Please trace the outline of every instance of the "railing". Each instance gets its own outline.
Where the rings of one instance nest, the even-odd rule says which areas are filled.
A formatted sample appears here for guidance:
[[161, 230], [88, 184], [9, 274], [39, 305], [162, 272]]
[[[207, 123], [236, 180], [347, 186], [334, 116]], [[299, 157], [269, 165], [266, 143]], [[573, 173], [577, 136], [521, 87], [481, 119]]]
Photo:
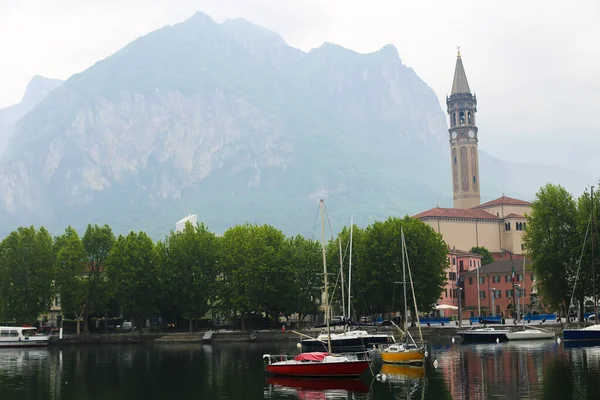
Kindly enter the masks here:
[[[531, 321], [539, 321], [543, 320], [550, 321], [556, 321], [558, 315], [554, 314], [544, 314], [530, 315], [528, 314], [523, 317], [526, 321], [530, 320]], [[591, 316], [594, 313], [590, 313]]]
[[444, 317], [420, 317], [420, 321], [421, 325], [432, 324], [450, 324], [451, 320], [448, 316], [448, 318]]

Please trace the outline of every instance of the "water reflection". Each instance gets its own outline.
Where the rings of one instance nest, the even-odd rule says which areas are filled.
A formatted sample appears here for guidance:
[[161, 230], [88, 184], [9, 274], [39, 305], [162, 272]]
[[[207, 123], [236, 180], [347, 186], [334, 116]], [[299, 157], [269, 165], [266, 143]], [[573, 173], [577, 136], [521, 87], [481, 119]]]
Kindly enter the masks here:
[[600, 399], [600, 348], [567, 348], [552, 341], [474, 345], [453, 344], [446, 342], [429, 344], [430, 361], [437, 360], [438, 366], [413, 367], [385, 365], [375, 372], [380, 374], [379, 380], [367, 372], [361, 380], [309, 380], [265, 376], [261, 356], [265, 352], [282, 352], [273, 346], [252, 344], [209, 346], [197, 344], [174, 345], [86, 346], [41, 349], [0, 349], [0, 396], [1, 400], [48, 399], [80, 400], [149, 398], [224, 399], [411, 399]]

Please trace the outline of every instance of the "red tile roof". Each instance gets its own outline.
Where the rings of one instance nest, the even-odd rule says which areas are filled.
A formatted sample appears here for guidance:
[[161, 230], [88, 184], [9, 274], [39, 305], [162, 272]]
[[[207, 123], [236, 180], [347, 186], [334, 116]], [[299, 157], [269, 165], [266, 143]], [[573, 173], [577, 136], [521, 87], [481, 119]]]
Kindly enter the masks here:
[[473, 253], [461, 250], [453, 249], [452, 248], [449, 252], [449, 254], [454, 255], [460, 257], [465, 257], [482, 258], [483, 256], [479, 254], [475, 253]]
[[473, 207], [473, 209], [479, 209], [493, 206], [498, 205], [510, 205], [525, 206], [529, 206], [532, 204], [526, 201], [512, 198], [506, 196], [502, 196], [502, 197], [485, 203], [478, 206]]
[[518, 218], [522, 219], [526, 218], [524, 216], [513, 213], [511, 213], [503, 218], [507, 219]]
[[484, 210], [468, 209], [446, 208], [436, 207], [413, 216], [415, 218], [421, 219], [424, 218], [443, 218], [466, 219], [480, 219], [499, 220], [500, 218]]

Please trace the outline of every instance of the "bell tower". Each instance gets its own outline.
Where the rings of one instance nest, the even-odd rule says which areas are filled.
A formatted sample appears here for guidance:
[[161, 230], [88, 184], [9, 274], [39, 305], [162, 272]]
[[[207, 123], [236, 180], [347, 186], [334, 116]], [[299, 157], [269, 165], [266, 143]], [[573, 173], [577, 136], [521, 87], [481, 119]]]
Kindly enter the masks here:
[[480, 189], [478, 159], [478, 131], [475, 120], [477, 100], [470, 90], [461, 58], [460, 50], [458, 50], [451, 95], [446, 97], [447, 111], [450, 121], [449, 136], [451, 155], [454, 208], [465, 209], [471, 208], [480, 204]]

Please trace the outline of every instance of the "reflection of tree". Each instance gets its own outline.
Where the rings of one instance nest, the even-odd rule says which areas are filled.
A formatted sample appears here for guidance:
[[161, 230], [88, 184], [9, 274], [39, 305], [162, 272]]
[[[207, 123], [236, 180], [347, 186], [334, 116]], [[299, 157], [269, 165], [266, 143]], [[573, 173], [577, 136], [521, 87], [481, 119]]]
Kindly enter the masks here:
[[571, 370], [567, 364], [561, 359], [554, 359], [548, 363], [544, 369], [544, 374], [542, 394], [542, 399], [547, 400], [555, 399], [558, 400], [564, 400], [572, 398], [574, 387]]

